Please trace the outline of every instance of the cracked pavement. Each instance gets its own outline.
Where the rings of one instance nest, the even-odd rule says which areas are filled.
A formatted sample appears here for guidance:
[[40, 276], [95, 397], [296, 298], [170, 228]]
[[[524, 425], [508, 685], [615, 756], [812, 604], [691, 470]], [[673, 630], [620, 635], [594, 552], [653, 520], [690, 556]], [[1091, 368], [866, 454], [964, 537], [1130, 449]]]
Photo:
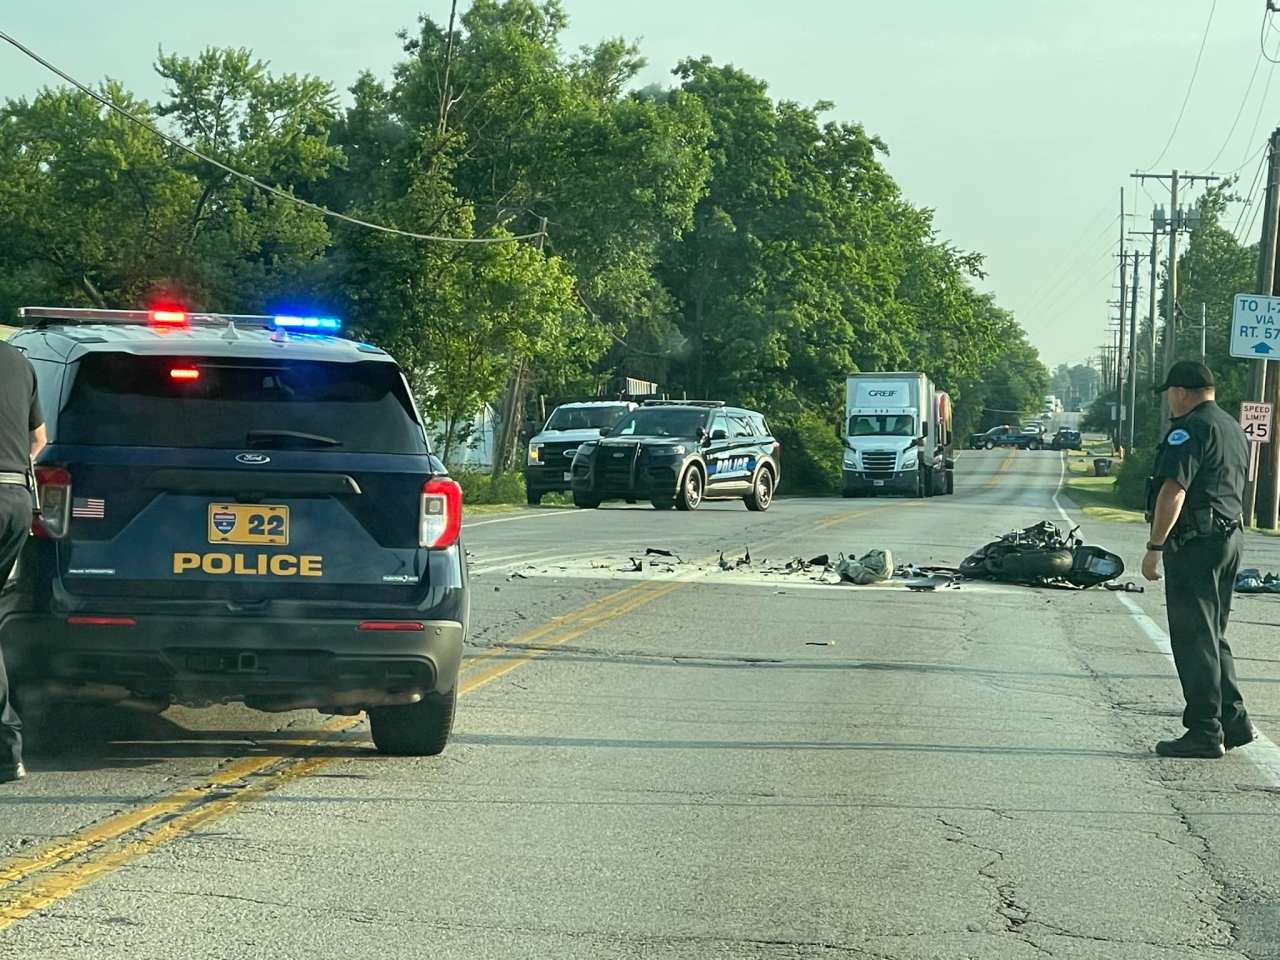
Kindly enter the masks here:
[[[454, 742], [438, 759], [378, 758], [361, 727], [328, 746], [329, 762], [220, 820], [177, 837], [0, 933], [0, 952], [29, 958], [292, 958], [304, 956], [486, 958], [875, 958], [879, 960], [1102, 960], [1273, 960], [1280, 957], [1280, 791], [1241, 750], [1218, 762], [1158, 761], [1152, 742], [1176, 730], [1180, 701], [1172, 670], [1114, 595], [1019, 589], [940, 591], [800, 587], [727, 575], [689, 582], [478, 689], [460, 702]], [[688, 516], [625, 508], [471, 526], [477, 647], [502, 658], [519, 632], [618, 589], [617, 579], [592, 578], [590, 558], [662, 546], [696, 558], [750, 546], [754, 556], [846, 554], [887, 545], [899, 561], [951, 563], [1005, 530], [1055, 516], [1058, 455], [1021, 453], [1004, 473], [1002, 453], [964, 455], [956, 497], [921, 502], [779, 500], [764, 517], [721, 504]], [[68, 833], [320, 724], [315, 713], [272, 717], [221, 707], [102, 727], [103, 717], [33, 755], [34, 778], [22, 789], [0, 788], [0, 854]], [[1280, 731], [1280, 598], [1242, 598], [1232, 636], [1255, 719], [1268, 735]], [[1139, 525], [1085, 523], [1085, 535], [1137, 562], [1144, 532]], [[1280, 543], [1249, 539], [1247, 563], [1280, 571]], [[1162, 624], [1163, 598], [1151, 591], [1135, 599]], [[529, 579], [506, 579], [516, 553]]]

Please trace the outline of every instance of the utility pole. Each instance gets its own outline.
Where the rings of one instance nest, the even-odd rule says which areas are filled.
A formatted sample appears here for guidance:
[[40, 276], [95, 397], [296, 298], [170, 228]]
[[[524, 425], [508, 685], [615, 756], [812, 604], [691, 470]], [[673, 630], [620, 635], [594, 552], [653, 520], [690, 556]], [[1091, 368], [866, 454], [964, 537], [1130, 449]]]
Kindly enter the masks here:
[[[1169, 182], [1171, 197], [1170, 216], [1168, 220], [1169, 232], [1169, 247], [1167, 272], [1165, 316], [1161, 365], [1159, 369], [1153, 369], [1154, 383], [1158, 384], [1177, 357], [1177, 316], [1178, 236], [1181, 230], [1191, 226], [1193, 220], [1184, 216], [1179, 206], [1179, 191], [1183, 183], [1193, 186], [1198, 182], [1214, 182], [1221, 178], [1213, 175], [1182, 174], [1176, 169], [1167, 174], [1135, 173], [1131, 176], [1140, 181], [1151, 179]], [[1166, 393], [1162, 399], [1162, 425], [1167, 428], [1169, 417], [1168, 397]], [[1153, 228], [1160, 231], [1164, 225], [1158, 210]]]
[[1130, 371], [1129, 392], [1128, 429], [1129, 448], [1132, 450], [1136, 444], [1136, 391], [1138, 376], [1137, 351], [1137, 327], [1136, 323], [1139, 280], [1138, 282], [1140, 253], [1136, 248], [1133, 253], [1130, 317], [1130, 338], [1129, 365]]
[[1117, 356], [1117, 441], [1116, 446], [1122, 456], [1124, 448], [1124, 413], [1125, 359], [1126, 331], [1125, 327], [1127, 294], [1126, 275], [1125, 233], [1126, 229], [1124, 189], [1120, 188], [1120, 250], [1119, 257], [1120, 277], [1119, 324]]
[[[1252, 446], [1261, 462], [1257, 465], [1251, 464], [1250, 476], [1256, 473], [1257, 479], [1248, 483], [1245, 492], [1245, 524], [1252, 523], [1263, 529], [1275, 530], [1280, 509], [1280, 444], [1274, 439], [1262, 447]], [[1265, 296], [1275, 296], [1277, 279], [1278, 233], [1280, 226], [1280, 128], [1271, 135], [1262, 233], [1260, 238], [1259, 275], [1259, 293]], [[1275, 405], [1280, 398], [1280, 379], [1277, 364], [1261, 359], [1252, 363], [1249, 393], [1250, 399], [1268, 401]]]

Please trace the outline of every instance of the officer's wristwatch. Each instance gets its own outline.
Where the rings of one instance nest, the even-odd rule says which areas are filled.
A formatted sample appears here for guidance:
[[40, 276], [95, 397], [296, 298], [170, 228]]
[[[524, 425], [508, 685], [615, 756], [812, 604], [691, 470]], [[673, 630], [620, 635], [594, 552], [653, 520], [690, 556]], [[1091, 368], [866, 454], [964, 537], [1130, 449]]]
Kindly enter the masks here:
[[1148, 551], [1161, 552], [1165, 551], [1165, 543], [1157, 544], [1147, 541], [1146, 547]]

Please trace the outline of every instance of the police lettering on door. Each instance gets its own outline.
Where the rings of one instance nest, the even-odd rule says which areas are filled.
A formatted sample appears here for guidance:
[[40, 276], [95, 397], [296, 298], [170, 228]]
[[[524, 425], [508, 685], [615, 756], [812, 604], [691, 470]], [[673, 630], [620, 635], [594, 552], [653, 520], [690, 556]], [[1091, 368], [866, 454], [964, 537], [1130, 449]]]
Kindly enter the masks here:
[[736, 456], [718, 460], [709, 465], [711, 473], [717, 477], [743, 476], [750, 475], [754, 471], [756, 460], [755, 456]]

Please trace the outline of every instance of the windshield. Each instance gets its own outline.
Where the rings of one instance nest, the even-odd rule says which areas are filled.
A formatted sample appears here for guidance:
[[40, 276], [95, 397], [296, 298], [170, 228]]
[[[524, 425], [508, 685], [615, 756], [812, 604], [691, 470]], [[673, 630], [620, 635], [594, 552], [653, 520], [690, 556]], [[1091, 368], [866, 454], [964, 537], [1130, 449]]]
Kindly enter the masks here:
[[[426, 445], [397, 366], [384, 361], [348, 362], [257, 360], [193, 357], [144, 357], [111, 352], [91, 354], [81, 360], [73, 391], [60, 418], [60, 441], [75, 444], [231, 449], [300, 447], [355, 452], [425, 454]], [[193, 379], [176, 379], [173, 370], [193, 371]]]
[[560, 407], [553, 412], [544, 429], [548, 431], [564, 431], [612, 428], [627, 411], [626, 405], [612, 406], [580, 407]]
[[645, 408], [634, 411], [617, 425], [612, 435], [625, 436], [666, 436], [693, 439], [697, 438], [699, 428], [704, 427], [707, 419], [706, 411], [681, 408]]
[[854, 415], [849, 421], [849, 437], [876, 436], [888, 436], [909, 437], [915, 435], [914, 418], [910, 415]]

